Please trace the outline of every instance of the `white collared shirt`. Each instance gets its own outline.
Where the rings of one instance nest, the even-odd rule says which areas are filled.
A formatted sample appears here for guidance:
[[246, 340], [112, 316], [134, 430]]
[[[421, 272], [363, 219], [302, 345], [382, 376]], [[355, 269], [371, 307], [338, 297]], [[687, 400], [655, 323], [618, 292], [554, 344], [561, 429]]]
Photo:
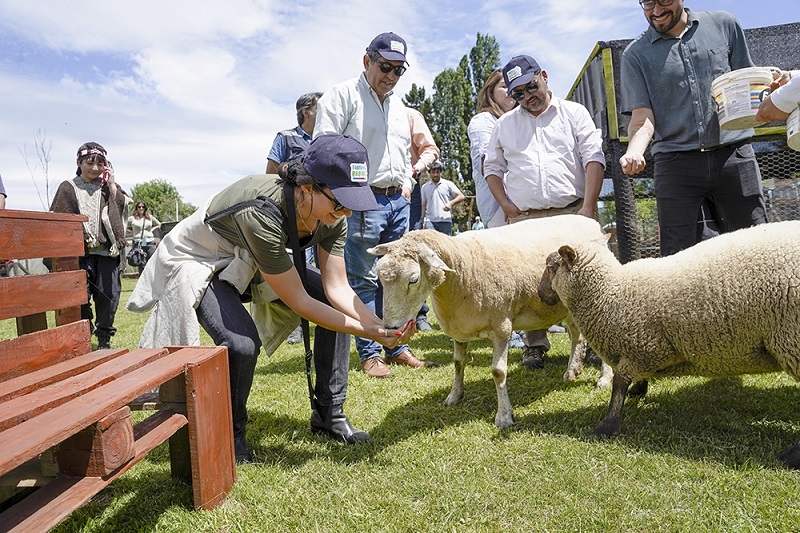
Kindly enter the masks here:
[[521, 211], [562, 208], [585, 196], [586, 168], [589, 162], [596, 161], [605, 166], [601, 132], [595, 125], [588, 111], [583, 105], [551, 96], [550, 105], [537, 117], [520, 106], [500, 117], [491, 135], [484, 165], [484, 176], [493, 175], [503, 177], [506, 195]]
[[363, 72], [359, 77], [346, 81], [326, 90], [318, 102], [314, 137], [324, 134], [347, 134], [358, 140], [366, 147], [369, 158], [368, 170], [369, 174], [369, 185], [382, 188], [393, 186], [404, 186], [413, 191], [415, 183], [412, 177], [412, 169], [410, 159], [411, 136], [406, 109], [399, 96], [389, 93], [382, 103], [369, 85]]

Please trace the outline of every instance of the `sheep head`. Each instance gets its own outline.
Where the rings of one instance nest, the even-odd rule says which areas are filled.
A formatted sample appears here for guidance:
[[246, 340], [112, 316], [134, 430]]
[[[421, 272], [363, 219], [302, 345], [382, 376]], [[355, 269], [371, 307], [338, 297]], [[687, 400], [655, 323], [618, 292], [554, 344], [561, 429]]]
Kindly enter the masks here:
[[402, 240], [391, 243], [382, 244], [368, 250], [370, 254], [382, 256], [377, 263], [376, 270], [383, 288], [383, 321], [388, 328], [400, 327], [408, 321], [414, 319], [426, 298], [440, 285], [444, 282], [446, 271], [453, 271], [426, 243]]
[[552, 306], [558, 304], [561, 300], [560, 296], [553, 287], [553, 280], [558, 273], [559, 269], [571, 270], [577, 259], [577, 252], [571, 247], [566, 245], [560, 247], [558, 251], [549, 254], [546, 260], [546, 266], [537, 289], [538, 297], [546, 304]]

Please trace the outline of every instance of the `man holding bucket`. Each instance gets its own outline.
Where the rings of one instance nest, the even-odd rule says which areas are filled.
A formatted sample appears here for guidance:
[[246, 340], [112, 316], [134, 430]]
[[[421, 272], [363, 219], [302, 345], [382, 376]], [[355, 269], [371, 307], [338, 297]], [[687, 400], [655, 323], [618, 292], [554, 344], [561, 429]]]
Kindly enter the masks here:
[[765, 98], [761, 104], [756, 117], [760, 122], [787, 121], [787, 143], [791, 148], [800, 151], [800, 108], [800, 70], [793, 71], [782, 71], [773, 82], [771, 94]]
[[711, 87], [714, 78], [729, 71], [753, 66], [743, 31], [734, 17], [726, 12], [696, 12], [684, 8], [682, 0], [638, 0], [650, 27], [627, 46], [623, 53], [621, 85], [623, 113], [632, 115], [628, 130], [629, 141], [627, 152], [619, 159], [623, 172], [631, 176], [645, 169], [645, 152], [653, 135], [654, 181], [661, 237], [661, 255], [669, 255], [691, 246], [701, 240], [697, 228], [698, 215], [704, 200], [714, 209], [720, 231], [725, 232], [767, 222], [766, 210], [761, 190], [761, 175], [750, 140], [754, 133], [752, 129], [731, 131], [721, 130]]

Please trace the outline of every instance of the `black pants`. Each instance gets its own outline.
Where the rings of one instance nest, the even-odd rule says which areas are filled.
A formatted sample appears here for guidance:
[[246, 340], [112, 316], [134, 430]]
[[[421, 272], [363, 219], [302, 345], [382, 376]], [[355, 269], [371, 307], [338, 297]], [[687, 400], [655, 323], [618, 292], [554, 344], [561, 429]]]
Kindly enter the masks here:
[[[80, 267], [87, 272], [87, 290], [89, 299], [88, 303], [81, 306], [81, 318], [93, 321], [91, 328], [99, 339], [108, 339], [115, 334], [116, 330], [113, 325], [121, 294], [120, 263], [120, 257], [115, 257], [90, 254], [79, 259]], [[95, 311], [93, 316], [91, 304], [93, 300]]]
[[761, 187], [761, 176], [752, 145], [745, 141], [706, 152], [696, 151], [659, 153], [654, 156], [654, 184], [657, 203], [660, 232], [661, 255], [670, 255], [696, 244], [701, 238], [702, 232], [698, 231], [698, 217], [704, 204], [710, 206], [720, 232], [728, 232], [767, 222], [766, 210]]
[[[215, 274], [196, 311], [200, 324], [211, 337], [216, 345], [228, 347], [234, 436], [244, 436], [247, 420], [246, 406], [252, 384], [261, 344], [256, 327], [237, 290]], [[350, 336], [316, 326], [314, 338], [315, 396], [319, 405], [334, 405], [343, 403], [346, 397], [350, 349]], [[322, 287], [319, 271], [315, 267], [307, 266], [307, 275], [309, 283], [309, 294], [314, 298], [327, 304]]]

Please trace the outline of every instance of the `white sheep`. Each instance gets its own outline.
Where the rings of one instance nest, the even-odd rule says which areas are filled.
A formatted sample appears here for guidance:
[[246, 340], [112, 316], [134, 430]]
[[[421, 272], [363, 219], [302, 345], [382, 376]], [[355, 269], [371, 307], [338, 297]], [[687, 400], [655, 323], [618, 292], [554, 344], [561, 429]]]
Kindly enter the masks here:
[[[513, 426], [513, 413], [506, 387], [508, 341], [513, 329], [542, 329], [564, 320], [571, 332], [572, 346], [569, 367], [564, 379], [571, 380], [581, 373], [584, 351], [576, 348], [579, 336], [567, 316], [564, 305], [545, 305], [537, 295], [540, 273], [549, 251], [566, 239], [596, 239], [602, 237], [602, 230], [596, 221], [577, 215], [565, 215], [527, 221], [499, 228], [466, 232], [454, 238], [432, 230], [414, 231], [391, 243], [378, 245], [369, 252], [383, 257], [377, 262], [377, 272], [383, 287], [383, 319], [387, 327], [399, 326], [414, 318], [419, 308], [429, 295], [442, 331], [454, 339], [455, 376], [452, 389], [444, 404], [449, 406], [462, 401], [464, 394], [464, 372], [467, 343], [480, 338], [491, 338], [493, 343], [492, 372], [497, 389], [498, 407], [495, 423], [500, 429]], [[611, 368], [605, 365], [598, 386], [607, 386], [611, 379]]]
[[[626, 394], [645, 394], [648, 377], [692, 375], [719, 377], [783, 370], [796, 379], [800, 379], [800, 221], [791, 221], [761, 225], [721, 235], [669, 257], [637, 260], [623, 265], [603, 246], [596, 243], [568, 243], [549, 256], [539, 292], [544, 301], [554, 304], [560, 301], [566, 305], [577, 326], [600, 357], [615, 368], [610, 404], [604, 418], [594, 430], [596, 436], [604, 437], [619, 434]], [[800, 442], [778, 459], [791, 468], [800, 467], [800, 447]]]

